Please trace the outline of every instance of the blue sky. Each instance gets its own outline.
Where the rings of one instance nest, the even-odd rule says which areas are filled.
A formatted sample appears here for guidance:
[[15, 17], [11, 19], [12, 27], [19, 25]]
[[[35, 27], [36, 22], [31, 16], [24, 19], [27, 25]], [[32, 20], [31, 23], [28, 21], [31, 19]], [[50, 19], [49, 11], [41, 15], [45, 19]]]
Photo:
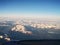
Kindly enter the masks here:
[[60, 1], [58, 0], [0, 0], [0, 16], [14, 16], [12, 15], [17, 16], [43, 16], [41, 17], [48, 16], [58, 16], [59, 18], [60, 14]]

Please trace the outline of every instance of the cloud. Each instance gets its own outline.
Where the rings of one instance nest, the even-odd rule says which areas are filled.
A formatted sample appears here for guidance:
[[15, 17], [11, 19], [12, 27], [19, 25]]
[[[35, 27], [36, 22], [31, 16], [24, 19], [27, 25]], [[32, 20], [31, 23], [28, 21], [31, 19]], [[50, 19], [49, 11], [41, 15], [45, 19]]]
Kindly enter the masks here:
[[31, 31], [27, 31], [25, 27], [22, 25], [19, 24], [15, 26], [10, 30], [15, 31], [16, 31], [26, 34], [32, 34], [32, 32]]

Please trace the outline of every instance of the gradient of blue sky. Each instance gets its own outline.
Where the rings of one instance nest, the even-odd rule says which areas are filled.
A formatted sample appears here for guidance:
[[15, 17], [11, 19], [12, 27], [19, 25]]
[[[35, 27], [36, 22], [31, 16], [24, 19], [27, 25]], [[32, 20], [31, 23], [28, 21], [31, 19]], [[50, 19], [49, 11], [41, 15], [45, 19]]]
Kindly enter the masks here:
[[59, 18], [60, 14], [60, 1], [58, 0], [0, 0], [0, 16], [3, 16], [1, 15], [6, 16], [8, 15], [9, 16], [15, 15], [16, 16], [22, 16], [20, 15], [27, 16], [58, 16]]

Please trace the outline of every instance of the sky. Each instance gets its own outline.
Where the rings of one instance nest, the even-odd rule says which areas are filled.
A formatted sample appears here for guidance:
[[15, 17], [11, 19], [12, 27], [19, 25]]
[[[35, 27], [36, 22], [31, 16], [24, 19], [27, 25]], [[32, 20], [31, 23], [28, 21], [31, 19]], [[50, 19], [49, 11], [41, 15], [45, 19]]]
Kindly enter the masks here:
[[56, 17], [54, 18], [60, 18], [60, 0], [0, 0], [0, 16], [19, 16], [17, 17], [22, 16], [26, 16], [30, 17], [28, 16], [35, 17], [43, 17], [44, 18], [45, 17], [50, 18], [48, 17], [52, 18]]

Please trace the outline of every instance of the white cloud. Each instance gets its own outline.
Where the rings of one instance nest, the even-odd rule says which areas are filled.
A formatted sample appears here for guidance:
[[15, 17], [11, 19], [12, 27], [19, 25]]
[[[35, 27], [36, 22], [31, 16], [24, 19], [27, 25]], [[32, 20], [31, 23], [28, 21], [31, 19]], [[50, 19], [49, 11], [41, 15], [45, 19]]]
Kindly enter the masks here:
[[10, 30], [15, 31], [21, 32], [25, 34], [32, 34], [32, 32], [31, 31], [27, 31], [23, 25], [17, 25], [15, 26]]

